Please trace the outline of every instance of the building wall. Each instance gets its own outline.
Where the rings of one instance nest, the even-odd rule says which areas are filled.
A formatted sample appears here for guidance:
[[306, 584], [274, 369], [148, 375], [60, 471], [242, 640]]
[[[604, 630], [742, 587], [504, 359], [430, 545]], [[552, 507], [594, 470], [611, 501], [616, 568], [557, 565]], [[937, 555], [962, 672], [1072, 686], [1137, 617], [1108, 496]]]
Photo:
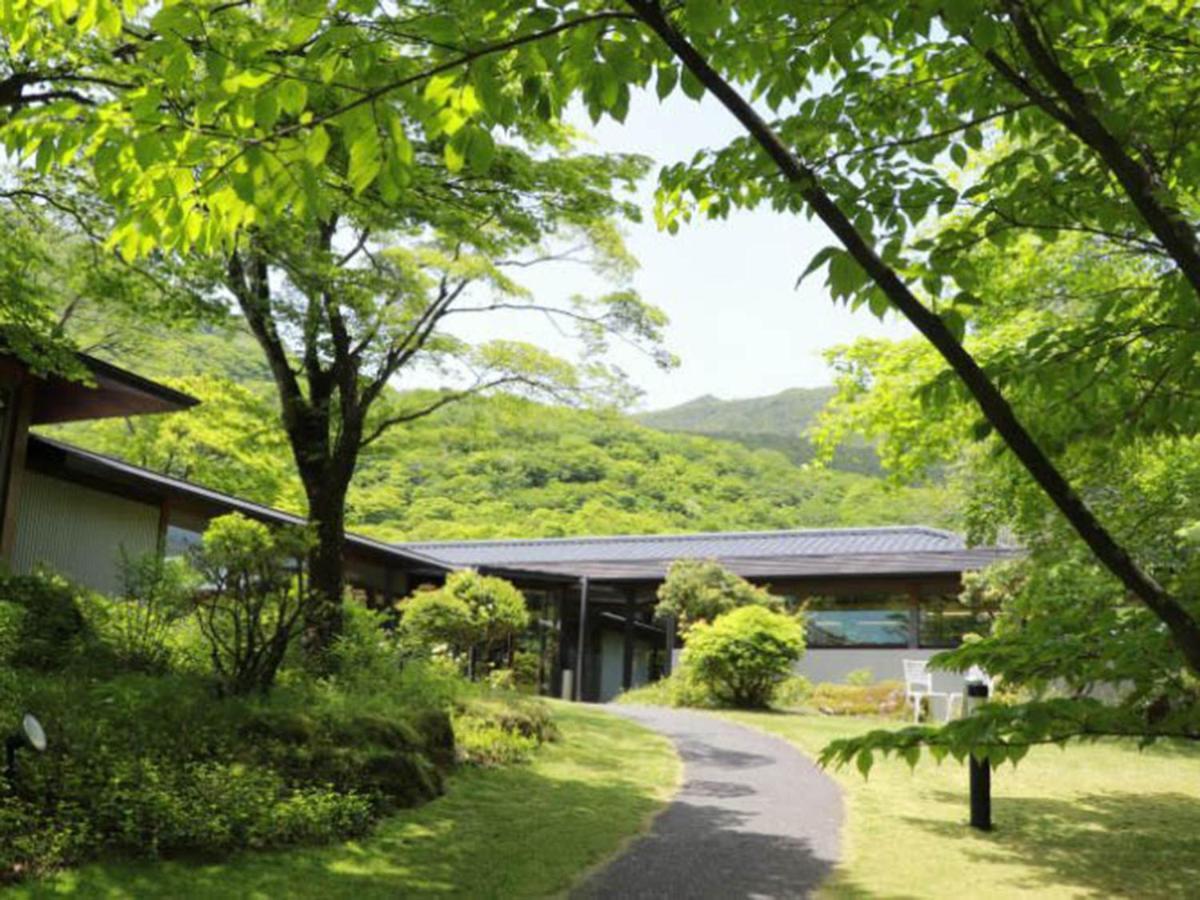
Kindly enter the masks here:
[[80, 584], [102, 592], [113, 593], [121, 588], [119, 564], [122, 550], [134, 557], [157, 552], [160, 513], [159, 506], [134, 501], [27, 470], [24, 475], [19, 496], [11, 564], [14, 572], [27, 573], [40, 563]]
[[[816, 683], [827, 682], [844, 683], [848, 674], [863, 669], [869, 669], [876, 681], [889, 680], [904, 681], [903, 659], [927, 659], [942, 651], [933, 649], [901, 648], [838, 648], [814, 649], [810, 648], [796, 665], [796, 672]], [[934, 691], [961, 692], [965, 690], [963, 675], [958, 673], [935, 671], [933, 681]]]

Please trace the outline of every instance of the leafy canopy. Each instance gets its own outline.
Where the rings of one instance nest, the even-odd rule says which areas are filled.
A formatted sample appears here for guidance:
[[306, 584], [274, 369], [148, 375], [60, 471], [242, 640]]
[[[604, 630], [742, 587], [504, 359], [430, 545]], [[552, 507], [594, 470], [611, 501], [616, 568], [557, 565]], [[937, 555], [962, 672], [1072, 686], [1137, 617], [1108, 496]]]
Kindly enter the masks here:
[[754, 585], [712, 560], [679, 559], [670, 564], [666, 577], [657, 592], [658, 602], [654, 610], [657, 618], [676, 618], [682, 632], [689, 635], [694, 627], [704, 622], [713, 622], [721, 616], [737, 608], [750, 605], [776, 610], [782, 606], [782, 601], [764, 588]]

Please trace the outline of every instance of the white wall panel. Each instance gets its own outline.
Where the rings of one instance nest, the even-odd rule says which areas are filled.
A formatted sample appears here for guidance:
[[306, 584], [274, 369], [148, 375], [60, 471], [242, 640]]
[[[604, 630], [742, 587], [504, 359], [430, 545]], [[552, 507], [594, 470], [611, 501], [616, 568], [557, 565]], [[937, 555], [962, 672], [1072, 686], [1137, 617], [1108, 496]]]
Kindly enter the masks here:
[[158, 506], [138, 502], [31, 471], [26, 471], [19, 496], [12, 564], [14, 571], [25, 573], [42, 564], [80, 584], [102, 592], [113, 593], [121, 588], [119, 561], [122, 547], [132, 557], [156, 552], [160, 512]]

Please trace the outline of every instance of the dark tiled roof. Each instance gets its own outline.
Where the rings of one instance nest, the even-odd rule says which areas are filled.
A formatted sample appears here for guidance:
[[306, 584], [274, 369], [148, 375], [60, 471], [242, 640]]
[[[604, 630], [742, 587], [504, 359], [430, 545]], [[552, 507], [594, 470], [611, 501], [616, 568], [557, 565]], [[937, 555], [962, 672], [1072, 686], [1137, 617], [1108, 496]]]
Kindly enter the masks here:
[[[995, 562], [1015, 556], [1019, 551], [1007, 548], [977, 548], [961, 550], [900, 553], [870, 553], [827, 556], [818, 555], [789, 557], [722, 557], [718, 560], [728, 569], [744, 577], [754, 579], [783, 579], [951, 575], [981, 569]], [[520, 567], [525, 571], [551, 575], [585, 577], [598, 581], [655, 581], [664, 578], [670, 560], [624, 560], [620, 561], [583, 561], [531, 564]]]
[[744, 560], [841, 556], [855, 554], [886, 554], [941, 553], [966, 549], [962, 538], [952, 532], [921, 526], [899, 526], [893, 527], [631, 536], [563, 538], [559, 539], [409, 542], [403, 546], [460, 565], [540, 566], [589, 562], [669, 561], [681, 558], [720, 559], [734, 558]]
[[892, 527], [549, 539], [421, 542], [404, 544], [409, 549], [441, 559], [452, 565], [570, 577], [615, 581], [660, 580], [671, 562], [681, 558], [714, 559], [744, 577], [766, 579], [866, 576], [952, 575], [983, 568], [1018, 551], [1002, 548], [967, 548], [961, 537], [951, 532], [922, 526]]

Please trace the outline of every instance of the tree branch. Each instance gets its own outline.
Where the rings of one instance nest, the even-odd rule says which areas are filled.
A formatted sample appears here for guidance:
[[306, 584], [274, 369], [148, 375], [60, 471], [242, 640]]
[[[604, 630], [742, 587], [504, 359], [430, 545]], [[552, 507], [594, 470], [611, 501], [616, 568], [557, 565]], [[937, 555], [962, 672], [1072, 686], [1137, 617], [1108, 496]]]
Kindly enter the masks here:
[[986, 418], [1050, 499], [1102, 563], [1167, 625], [1191, 668], [1200, 674], [1200, 624], [1148, 573], [1144, 571], [1106, 529], [1025, 428], [1006, 399], [940, 317], [925, 307], [890, 266], [880, 258], [829, 194], [821, 188], [814, 171], [793, 154], [757, 112], [710, 64], [669, 20], [655, 0], [626, 0], [627, 5], [648, 25], [694, 75], [743, 126], [888, 299], [937, 350], [967, 387]]

